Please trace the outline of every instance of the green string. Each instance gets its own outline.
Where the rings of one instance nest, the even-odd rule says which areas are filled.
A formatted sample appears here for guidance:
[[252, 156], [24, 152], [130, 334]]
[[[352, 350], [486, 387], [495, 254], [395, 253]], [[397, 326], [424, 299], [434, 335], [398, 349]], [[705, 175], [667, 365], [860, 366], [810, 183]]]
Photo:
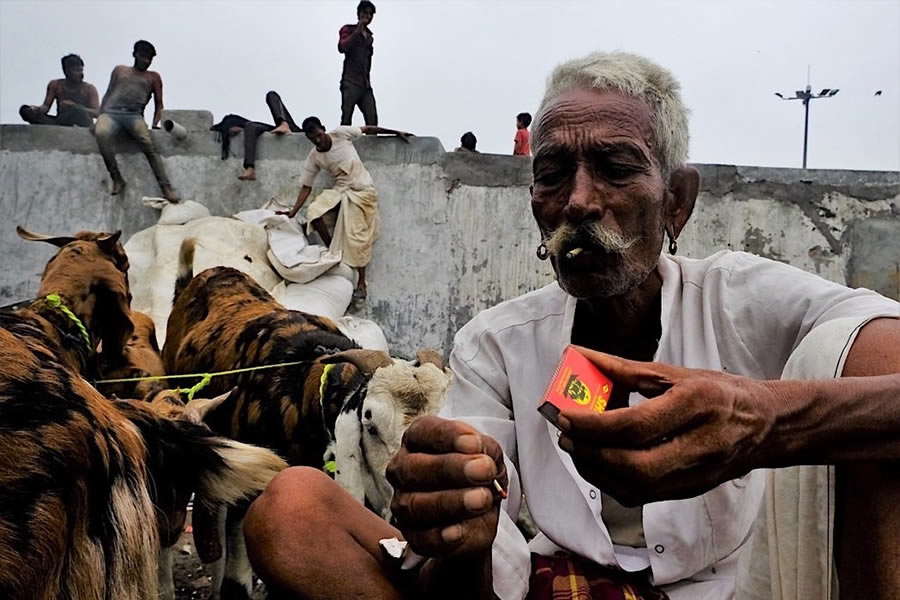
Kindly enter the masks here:
[[309, 361], [294, 361], [289, 362], [241, 368], [218, 372], [208, 373], [200, 373], [165, 375], [111, 379], [95, 381], [94, 385], [114, 383], [127, 383], [147, 381], [177, 379], [193, 379], [200, 378], [200, 381], [192, 387], [186, 389], [182, 388], [176, 389], [180, 393], [188, 393], [188, 400], [192, 400], [195, 394], [200, 391], [208, 385], [214, 377], [244, 373], [269, 369], [300, 365]]
[[[309, 361], [294, 361], [288, 362], [229, 370], [220, 372], [151, 376], [102, 380], [94, 382], [95, 384], [136, 382], [169, 379], [202, 378], [199, 382], [190, 388], [179, 388], [175, 391], [181, 394], [187, 393], [189, 401], [193, 400], [194, 395], [208, 385], [214, 377], [291, 366], [295, 366]], [[329, 372], [335, 365], [327, 363], [320, 378], [320, 400], [324, 393], [324, 389]], [[336, 461], [332, 460], [324, 464], [324, 471], [332, 475], [336, 474]]]
[[188, 401], [193, 400], [195, 394], [200, 391], [207, 386], [210, 382], [212, 378], [212, 374], [207, 373], [203, 377], [200, 382], [199, 382], [190, 388], [186, 389], [180, 388], [178, 390], [179, 393], [186, 393], [188, 397]]
[[63, 304], [61, 297], [57, 294], [49, 294], [44, 298], [48, 305], [61, 311], [72, 321], [73, 321], [80, 331], [85, 341], [87, 347], [89, 351], [93, 351], [89, 333], [82, 322], [68, 307]]
[[218, 372], [208, 373], [179, 374], [111, 379], [94, 381], [98, 384], [105, 383], [119, 383], [149, 381], [154, 380], [196, 378], [202, 378], [209, 377], [213, 378], [218, 376], [236, 374], [261, 370], [286, 367], [299, 365], [311, 361], [293, 361], [274, 364], [240, 368]]

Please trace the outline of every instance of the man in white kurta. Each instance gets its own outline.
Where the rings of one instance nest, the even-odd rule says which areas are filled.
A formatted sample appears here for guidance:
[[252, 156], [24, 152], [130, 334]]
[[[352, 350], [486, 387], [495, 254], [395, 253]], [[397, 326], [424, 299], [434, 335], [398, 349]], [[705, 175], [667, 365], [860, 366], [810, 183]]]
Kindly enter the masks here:
[[[757, 470], [695, 498], [646, 504], [634, 524], [621, 519], [623, 510], [614, 511], [615, 522], [604, 522], [611, 499], [579, 475], [569, 455], [557, 446], [558, 432], [536, 409], [564, 349], [571, 343], [576, 300], [556, 283], [483, 312], [457, 333], [450, 364], [455, 379], [441, 416], [464, 420], [500, 443], [506, 457], [511, 497], [504, 502], [493, 552], [493, 589], [501, 599], [524, 598], [528, 586], [532, 552], [548, 556], [563, 550], [601, 565], [614, 565], [630, 572], [650, 568], [653, 580], [674, 600], [723, 600], [733, 597], [739, 550], [746, 544], [760, 506], [766, 475]], [[657, 266], [662, 279], [661, 336], [654, 360], [667, 364], [725, 372], [760, 379], [779, 379], [790, 354], [813, 329], [837, 318], [850, 317], [862, 324], [878, 316], [900, 316], [900, 304], [868, 290], [851, 290], [784, 264], [742, 253], [722, 252], [701, 261], [662, 255]], [[514, 524], [522, 492], [540, 534], [528, 544]], [[638, 547], [615, 544], [609, 529], [630, 527], [641, 529], [646, 543]], [[854, 328], [842, 339], [829, 340], [842, 356], [853, 340]], [[638, 404], [644, 399], [635, 392], [628, 402]], [[822, 373], [804, 373], [809, 379]]]
[[[314, 145], [307, 156], [300, 179], [301, 187], [296, 204], [291, 210], [280, 213], [293, 218], [309, 197], [318, 173], [324, 170], [333, 180], [333, 186], [319, 193], [307, 209], [307, 234], [316, 231], [333, 254], [339, 254], [344, 263], [357, 269], [359, 273], [354, 300], [365, 299], [367, 288], [365, 270], [371, 259], [373, 246], [378, 234], [379, 222], [376, 191], [373, 179], [365, 167], [353, 144], [353, 140], [367, 134], [374, 135], [383, 133], [395, 135], [406, 141], [408, 133], [372, 126], [359, 127], [341, 126], [327, 133], [317, 117], [308, 117], [302, 124], [303, 131]], [[334, 216], [334, 232], [330, 232], [324, 220], [328, 214]]]
[[[871, 541], [842, 549], [838, 566], [855, 598], [886, 597], [900, 587], [900, 559], [892, 549], [898, 545], [900, 488], [894, 466], [900, 457], [900, 305], [871, 291], [850, 289], [783, 264], [743, 253], [723, 252], [701, 260], [677, 257], [677, 239], [689, 221], [699, 189], [700, 172], [687, 165], [688, 113], [673, 74], [640, 55], [599, 52], [563, 63], [552, 72], [534, 122], [531, 209], [541, 236], [537, 258], [550, 260], [558, 282], [484, 311], [458, 332], [450, 358], [454, 379], [442, 414], [424, 416], [411, 423], [385, 475], [393, 487], [392, 524], [384, 523], [315, 470], [290, 470], [277, 477], [248, 513], [246, 532], [252, 559], [268, 584], [302, 598], [462, 598], [618, 600], [731, 600], [739, 588], [744, 598], [828, 599], [834, 543], [830, 528], [808, 511], [790, 511], [793, 489], [768, 490], [761, 469], [841, 463], [843, 481], [879, 515], [880, 524], [864, 524]], [[536, 410], [563, 351], [571, 343], [615, 383], [605, 413], [562, 411], [554, 427]], [[794, 496], [851, 528], [855, 516], [827, 490]], [[524, 498], [540, 533], [527, 544], [514, 523]], [[415, 554], [394, 560], [381, 548], [396, 548], [401, 537]], [[765, 493], [767, 527], [755, 527]], [[880, 476], [856, 477], [852, 467]], [[775, 534], [758, 541], [757, 529]]]

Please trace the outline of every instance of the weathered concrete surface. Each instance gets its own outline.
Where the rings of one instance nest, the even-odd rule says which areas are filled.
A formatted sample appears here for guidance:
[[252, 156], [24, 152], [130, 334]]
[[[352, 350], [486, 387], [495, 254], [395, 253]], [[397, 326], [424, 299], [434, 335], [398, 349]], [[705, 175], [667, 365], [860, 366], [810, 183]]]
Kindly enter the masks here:
[[[378, 187], [382, 230], [369, 271], [370, 285], [367, 315], [381, 324], [396, 354], [410, 355], [417, 347], [430, 346], [448, 350], [454, 332], [478, 311], [550, 281], [550, 266], [534, 257], [538, 238], [529, 207], [530, 161], [515, 157], [447, 153], [435, 138], [414, 138], [410, 144], [391, 138], [364, 138], [356, 144]], [[724, 248], [745, 250], [787, 262], [839, 282], [871, 287], [896, 299], [900, 293], [896, 279], [900, 263], [900, 174], [883, 172], [809, 171], [699, 164], [703, 183], [693, 218], [679, 240], [679, 254], [701, 257]], [[159, 213], [140, 204], [141, 196], [159, 194], [146, 160], [128, 140], [121, 144], [120, 167], [130, 186], [123, 197], [108, 196], [109, 179], [92, 138], [86, 130], [40, 126], [1, 126], [0, 131], [0, 248], [5, 258], [0, 269], [0, 306], [35, 294], [40, 273], [53, 248], [19, 240], [13, 229], [17, 223], [38, 231], [66, 232], [82, 229], [122, 229], [126, 236], [155, 223]], [[261, 136], [257, 165], [259, 182], [240, 182], [243, 136], [232, 139], [232, 158], [220, 160], [220, 146], [212, 132], [196, 132], [180, 143], [159, 130], [154, 133], [174, 185], [184, 198], [205, 204], [215, 216], [259, 206], [273, 197], [291, 205], [297, 194], [300, 168], [311, 146], [303, 135]]]

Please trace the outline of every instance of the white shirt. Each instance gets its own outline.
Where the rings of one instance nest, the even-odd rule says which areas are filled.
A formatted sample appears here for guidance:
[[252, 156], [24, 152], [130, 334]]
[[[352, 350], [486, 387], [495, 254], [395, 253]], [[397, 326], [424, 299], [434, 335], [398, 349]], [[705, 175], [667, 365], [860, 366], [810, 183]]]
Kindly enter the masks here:
[[[697, 498], [648, 504], [643, 507], [643, 527], [647, 548], [614, 547], [601, 517], [601, 493], [577, 473], [569, 455], [557, 447], [557, 430], [535, 410], [566, 346], [570, 343], [576, 302], [555, 283], [482, 312], [457, 333], [450, 363], [455, 378], [441, 416], [462, 419], [498, 441], [504, 450], [510, 480], [509, 499], [504, 502], [493, 550], [494, 591], [502, 600], [523, 598], [527, 592], [531, 552], [548, 556], [561, 549], [603, 565], [617, 565], [627, 570], [639, 570], [649, 563], [655, 584], [663, 587], [673, 600], [726, 599], [733, 597], [736, 551], [746, 542], [759, 509], [764, 486], [764, 474], [758, 471], [724, 484]], [[808, 332], [823, 321], [850, 316], [900, 316], [900, 305], [869, 290], [852, 290], [787, 265], [743, 253], [725, 251], [702, 260], [662, 255], [658, 266], [662, 278], [661, 337], [654, 361], [686, 367], [718, 370], [759, 379], [778, 379], [790, 354]], [[514, 525], [522, 490], [540, 534], [528, 544]], [[639, 394], [631, 394], [630, 405], [644, 400]]]
[[332, 147], [326, 152], [320, 152], [313, 146], [305, 162], [300, 182], [302, 186], [312, 187], [318, 172], [323, 169], [335, 180], [335, 188], [346, 188], [358, 191], [369, 188], [374, 188], [374, 183], [371, 176], [363, 164], [352, 142], [354, 138], [362, 137], [363, 133], [359, 127], [342, 126], [328, 133], [332, 141]]

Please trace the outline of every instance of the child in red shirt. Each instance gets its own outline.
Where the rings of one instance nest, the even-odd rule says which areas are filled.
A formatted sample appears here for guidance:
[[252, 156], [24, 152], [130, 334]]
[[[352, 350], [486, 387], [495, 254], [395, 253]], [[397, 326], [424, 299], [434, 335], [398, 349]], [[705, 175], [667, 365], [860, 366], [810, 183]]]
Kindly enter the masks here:
[[517, 132], [515, 138], [513, 154], [521, 156], [531, 156], [530, 141], [530, 135], [528, 129], [532, 121], [532, 117], [528, 112], [524, 112], [517, 115], [516, 120]]

